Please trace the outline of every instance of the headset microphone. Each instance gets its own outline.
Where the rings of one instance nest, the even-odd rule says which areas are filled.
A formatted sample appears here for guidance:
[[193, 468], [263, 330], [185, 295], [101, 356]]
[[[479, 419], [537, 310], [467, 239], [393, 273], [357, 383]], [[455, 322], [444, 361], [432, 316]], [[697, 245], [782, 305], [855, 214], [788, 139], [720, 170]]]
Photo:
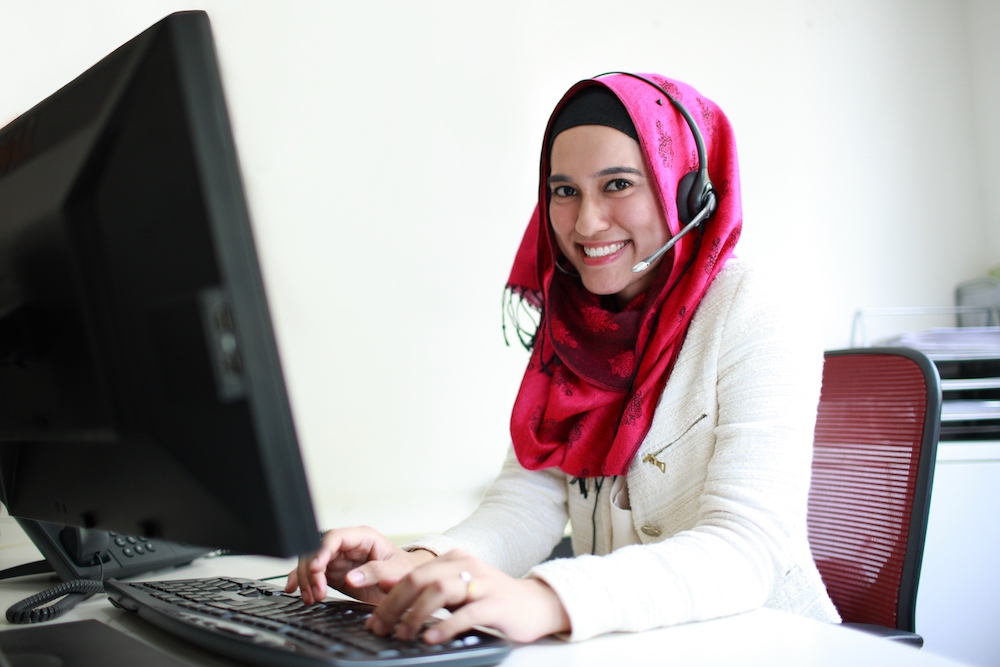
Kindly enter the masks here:
[[670, 249], [680, 239], [706, 219], [713, 213], [716, 207], [716, 198], [714, 192], [710, 192], [706, 195], [709, 201], [693, 219], [688, 224], [656, 251], [652, 254], [632, 267], [631, 271], [634, 273], [639, 273], [649, 268], [656, 260]]

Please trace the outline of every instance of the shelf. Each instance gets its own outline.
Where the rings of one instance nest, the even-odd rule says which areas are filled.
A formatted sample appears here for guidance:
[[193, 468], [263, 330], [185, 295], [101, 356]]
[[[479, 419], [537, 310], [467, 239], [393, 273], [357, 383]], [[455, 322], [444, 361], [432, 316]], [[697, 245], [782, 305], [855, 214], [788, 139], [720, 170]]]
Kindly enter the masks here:
[[1000, 389], [1000, 378], [996, 377], [990, 377], [988, 378], [972, 378], [950, 379], [942, 379], [940, 383], [942, 391], [962, 391], [979, 390]]
[[987, 441], [942, 441], [938, 443], [937, 454], [937, 463], [1000, 463], [1000, 441], [994, 440]]
[[1000, 420], [1000, 400], [947, 400], [942, 402], [941, 422], [947, 422], [993, 420]]

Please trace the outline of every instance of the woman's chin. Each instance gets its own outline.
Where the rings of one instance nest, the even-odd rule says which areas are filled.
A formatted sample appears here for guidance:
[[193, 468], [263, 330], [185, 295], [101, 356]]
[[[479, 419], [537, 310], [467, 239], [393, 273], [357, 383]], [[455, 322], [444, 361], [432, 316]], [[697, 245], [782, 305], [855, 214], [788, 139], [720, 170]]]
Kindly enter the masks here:
[[656, 267], [653, 267], [639, 274], [634, 274], [629, 270], [626, 275], [605, 275], [601, 276], [589, 275], [586, 270], [581, 271], [582, 282], [585, 289], [596, 296], [614, 296], [622, 307], [636, 297], [650, 285], [656, 273]]
[[627, 283], [615, 282], [611, 282], [604, 280], [588, 280], [584, 277], [583, 282], [583, 286], [591, 293], [598, 296], [612, 296], [617, 294], [627, 287]]

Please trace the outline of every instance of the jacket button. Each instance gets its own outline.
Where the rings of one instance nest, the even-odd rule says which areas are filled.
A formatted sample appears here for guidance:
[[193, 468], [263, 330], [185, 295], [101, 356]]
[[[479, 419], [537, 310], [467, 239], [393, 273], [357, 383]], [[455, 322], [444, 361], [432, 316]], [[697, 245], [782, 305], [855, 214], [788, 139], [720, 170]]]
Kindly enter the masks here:
[[645, 525], [640, 528], [641, 532], [648, 536], [653, 537], [658, 537], [663, 533], [660, 529], [654, 526]]

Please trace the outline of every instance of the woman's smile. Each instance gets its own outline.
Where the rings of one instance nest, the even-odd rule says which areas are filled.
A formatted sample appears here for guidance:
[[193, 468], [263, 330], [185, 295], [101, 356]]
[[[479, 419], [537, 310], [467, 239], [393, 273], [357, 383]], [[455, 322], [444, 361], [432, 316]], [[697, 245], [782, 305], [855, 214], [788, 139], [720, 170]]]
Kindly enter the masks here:
[[621, 242], [602, 244], [579, 244], [584, 256], [583, 261], [585, 264], [591, 266], [608, 263], [615, 261], [630, 241], [623, 241]]

